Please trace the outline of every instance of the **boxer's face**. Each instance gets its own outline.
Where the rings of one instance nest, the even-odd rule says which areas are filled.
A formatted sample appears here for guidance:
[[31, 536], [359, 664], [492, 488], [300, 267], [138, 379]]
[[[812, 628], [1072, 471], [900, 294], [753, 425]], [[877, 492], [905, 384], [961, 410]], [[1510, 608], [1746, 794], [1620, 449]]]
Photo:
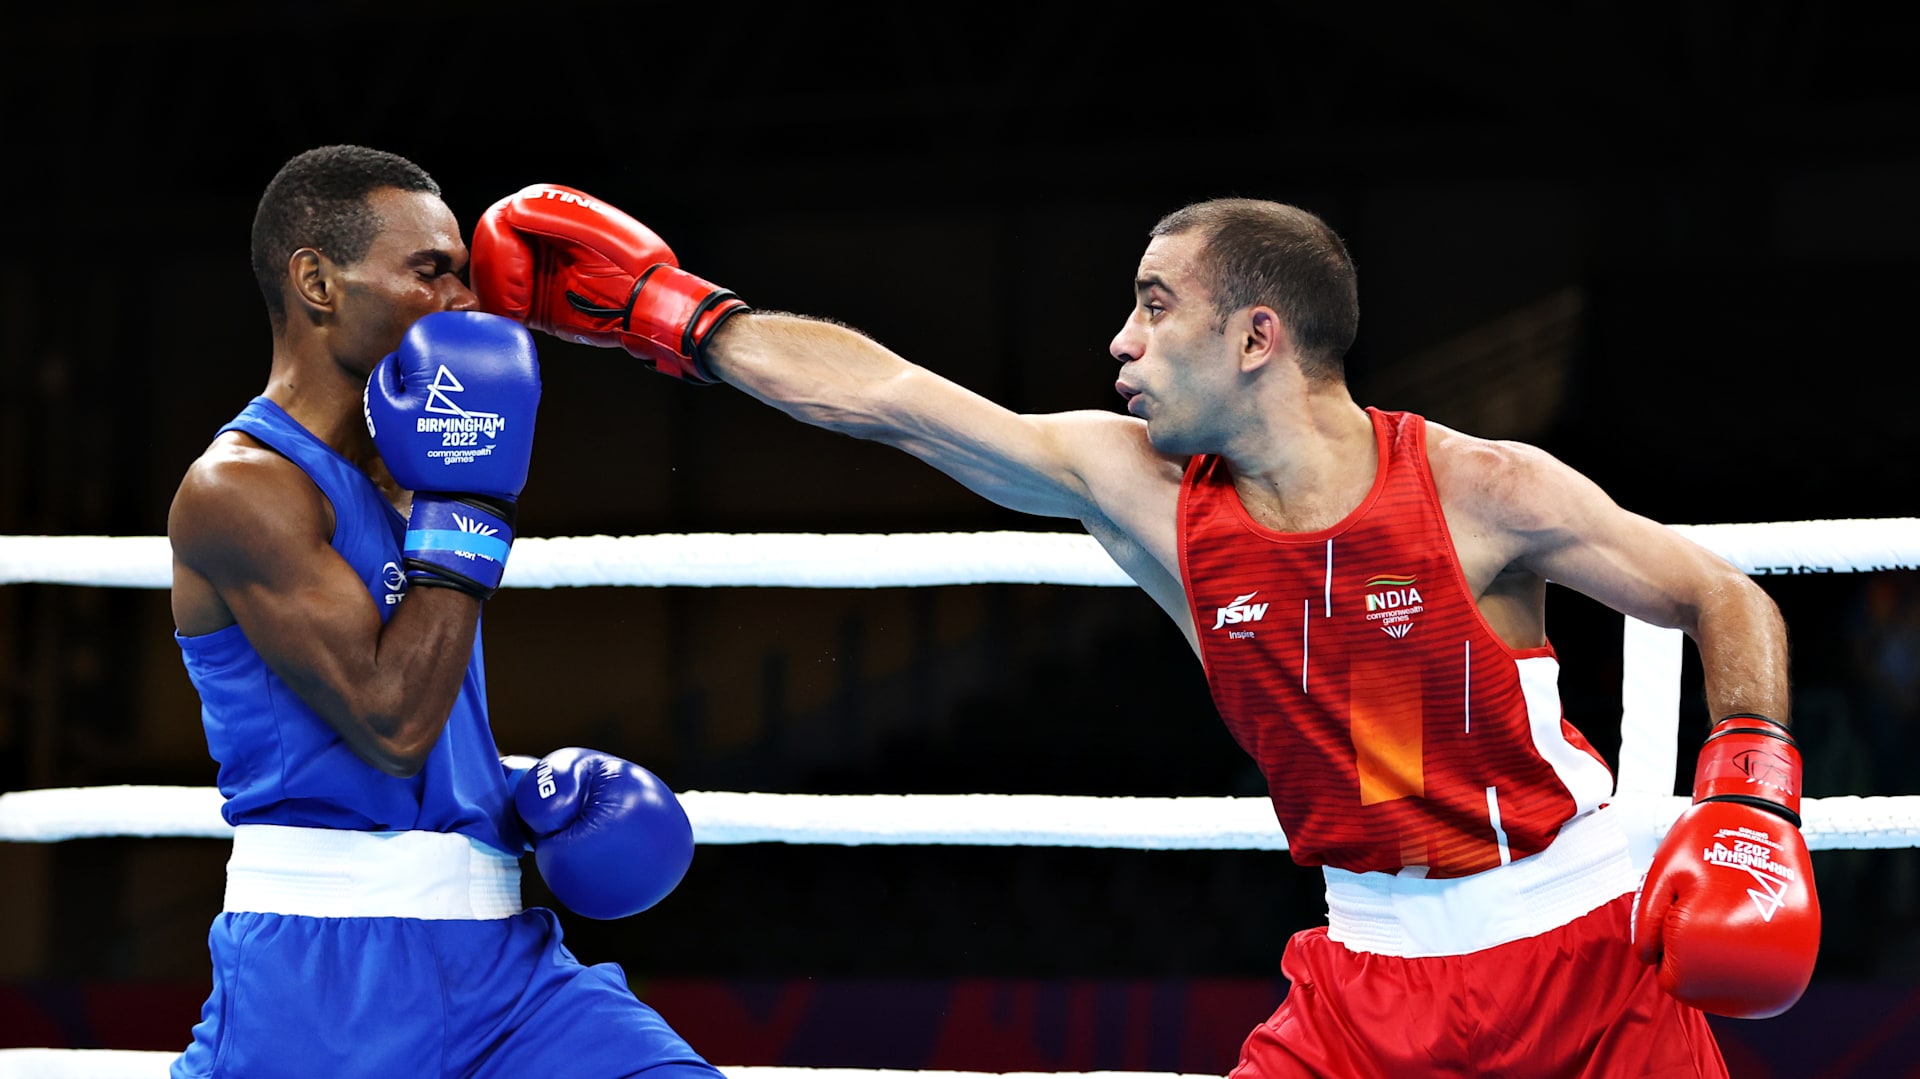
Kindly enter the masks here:
[[335, 358], [359, 375], [370, 372], [374, 363], [397, 348], [406, 330], [421, 316], [444, 310], [479, 310], [478, 300], [462, 279], [469, 256], [453, 214], [437, 195], [386, 188], [372, 193], [367, 201], [384, 224], [364, 257], [352, 265], [335, 268], [343, 290], [333, 329]]
[[1153, 238], [1141, 260], [1135, 282], [1136, 304], [1109, 348], [1121, 365], [1115, 388], [1125, 400], [1128, 413], [1147, 420], [1149, 438], [1157, 450], [1171, 455], [1216, 451], [1222, 435], [1216, 428], [1227, 410], [1222, 407], [1236, 388], [1237, 372], [1227, 335], [1216, 327], [1212, 300], [1193, 267], [1202, 243], [1199, 232]]

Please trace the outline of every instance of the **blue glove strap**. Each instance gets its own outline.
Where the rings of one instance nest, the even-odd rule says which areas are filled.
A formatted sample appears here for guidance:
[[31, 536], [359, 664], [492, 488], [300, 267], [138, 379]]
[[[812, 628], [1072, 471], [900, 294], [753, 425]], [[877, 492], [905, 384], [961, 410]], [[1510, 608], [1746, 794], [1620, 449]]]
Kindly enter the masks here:
[[416, 491], [404, 548], [409, 579], [418, 583], [461, 588], [485, 599], [498, 588], [513, 539], [513, 504], [473, 498]]

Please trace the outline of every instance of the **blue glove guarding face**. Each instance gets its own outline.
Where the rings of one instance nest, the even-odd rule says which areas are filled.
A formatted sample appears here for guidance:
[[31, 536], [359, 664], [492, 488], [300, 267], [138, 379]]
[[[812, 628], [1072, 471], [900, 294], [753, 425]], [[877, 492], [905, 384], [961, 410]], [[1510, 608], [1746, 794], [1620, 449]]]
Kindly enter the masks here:
[[515, 503], [527, 476], [541, 386], [537, 357], [529, 331], [512, 320], [476, 312], [439, 312], [422, 317], [407, 331], [399, 349], [375, 365], [364, 394], [365, 416], [377, 449], [398, 484], [416, 493], [404, 548], [408, 578], [415, 583], [459, 588], [486, 599], [498, 587], [513, 537]]

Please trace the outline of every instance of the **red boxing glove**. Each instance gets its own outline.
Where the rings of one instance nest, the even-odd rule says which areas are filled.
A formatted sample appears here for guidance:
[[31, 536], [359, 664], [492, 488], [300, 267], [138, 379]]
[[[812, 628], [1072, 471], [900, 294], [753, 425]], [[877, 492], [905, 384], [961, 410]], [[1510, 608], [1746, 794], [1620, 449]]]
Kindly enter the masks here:
[[1662, 987], [1677, 1000], [1706, 1011], [1735, 1018], [1767, 1018], [1784, 1012], [1800, 998], [1811, 978], [1819, 945], [1820, 915], [1809, 855], [1799, 828], [1801, 759], [1787, 728], [1763, 717], [1742, 714], [1723, 719], [1709, 736], [1696, 768], [1694, 804], [1679, 818], [1658, 848], [1635, 904], [1633, 936], [1641, 961], [1658, 966]]
[[698, 383], [718, 382], [699, 357], [704, 342], [729, 316], [749, 308], [732, 293], [680, 269], [673, 251], [650, 229], [619, 210], [569, 187], [536, 183], [496, 203], [484, 213], [473, 231], [471, 284], [486, 311], [522, 321], [530, 327], [564, 339], [602, 347], [620, 347], [661, 372]]

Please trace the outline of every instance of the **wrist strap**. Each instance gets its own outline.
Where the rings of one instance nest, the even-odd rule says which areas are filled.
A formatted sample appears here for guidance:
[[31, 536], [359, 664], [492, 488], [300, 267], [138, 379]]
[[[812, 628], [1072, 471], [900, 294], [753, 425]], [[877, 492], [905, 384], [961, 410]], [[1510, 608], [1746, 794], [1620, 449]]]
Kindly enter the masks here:
[[485, 599], [490, 598], [499, 586], [514, 536], [515, 503], [481, 496], [416, 492], [404, 546], [404, 562], [409, 581], [422, 586], [455, 588]]
[[580, 313], [597, 318], [618, 319], [617, 332], [640, 340], [623, 345], [630, 353], [652, 364], [656, 371], [699, 385], [719, 383], [700, 355], [705, 341], [729, 316], [750, 308], [733, 293], [670, 263], [655, 263], [637, 276], [625, 304], [617, 308], [596, 304], [572, 290], [565, 293], [566, 302]]
[[1704, 745], [1697, 764], [1694, 785], [1694, 802], [1729, 801], [1751, 805], [1777, 814], [1799, 828], [1802, 780], [1802, 761], [1794, 739], [1785, 725], [1758, 714], [1740, 713], [1726, 717], [1716, 724]]
[[734, 315], [752, 309], [729, 290], [719, 289], [702, 301], [689, 321], [683, 339], [690, 374], [686, 380], [702, 384], [716, 384], [721, 381], [712, 371], [704, 357], [705, 343], [724, 322]]

